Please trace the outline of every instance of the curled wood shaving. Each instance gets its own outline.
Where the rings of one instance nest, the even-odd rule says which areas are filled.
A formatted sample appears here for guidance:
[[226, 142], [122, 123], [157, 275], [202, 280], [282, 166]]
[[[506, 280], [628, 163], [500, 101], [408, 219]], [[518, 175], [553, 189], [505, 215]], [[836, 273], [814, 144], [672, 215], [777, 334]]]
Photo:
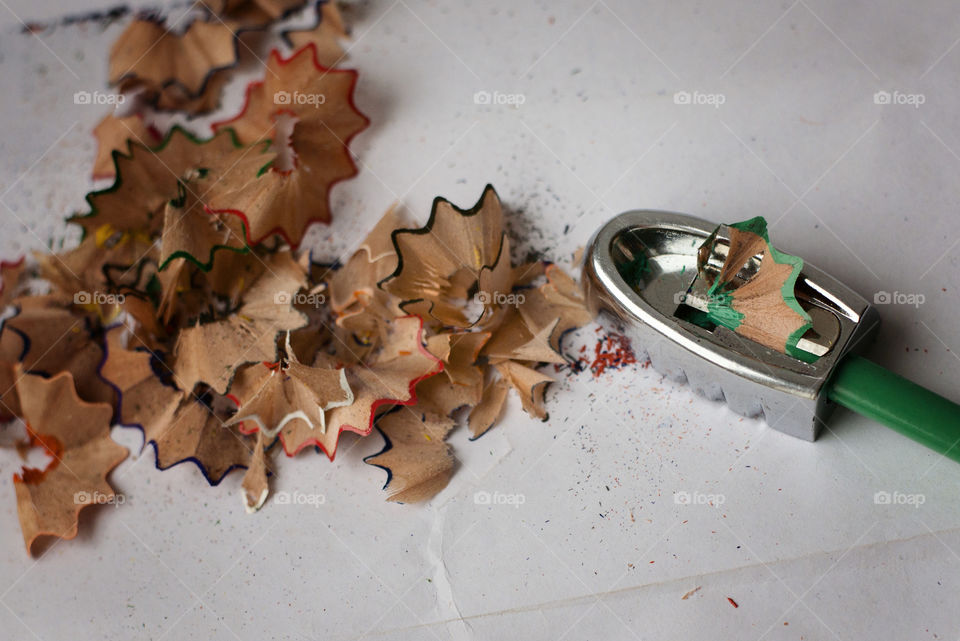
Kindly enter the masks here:
[[127, 449], [113, 442], [110, 436], [112, 410], [110, 405], [87, 403], [77, 396], [72, 375], [65, 371], [49, 379], [19, 370], [17, 374], [17, 389], [32, 445], [42, 446], [53, 459], [44, 470], [27, 468], [14, 477], [19, 518], [27, 551], [32, 553], [35, 541], [42, 535], [70, 539], [77, 535], [79, 511], [91, 505], [115, 501], [116, 494], [107, 480], [108, 473], [127, 457]]

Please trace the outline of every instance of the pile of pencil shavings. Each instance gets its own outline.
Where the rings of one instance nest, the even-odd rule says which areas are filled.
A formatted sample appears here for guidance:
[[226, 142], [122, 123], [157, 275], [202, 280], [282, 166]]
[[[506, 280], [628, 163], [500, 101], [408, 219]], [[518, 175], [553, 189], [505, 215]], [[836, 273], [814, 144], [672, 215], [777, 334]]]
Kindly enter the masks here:
[[[313, 41], [286, 58], [273, 51], [263, 80], [249, 85], [242, 113], [213, 126], [214, 136], [202, 140], [177, 127], [149, 142], [130, 129], [110, 155], [113, 186], [88, 194], [89, 211], [70, 220], [85, 230], [78, 247], [59, 253], [35, 255], [33, 263], [0, 264], [0, 309], [6, 310], [0, 338], [0, 419], [20, 418], [27, 425], [28, 447], [41, 447], [52, 459], [45, 469], [26, 468], [14, 477], [18, 511], [27, 550], [42, 536], [73, 538], [82, 508], [118, 499], [106, 477], [128, 454], [109, 436], [112, 424], [138, 427], [153, 447], [159, 470], [191, 460], [214, 485], [235, 469], [244, 469], [241, 494], [249, 512], [261, 508], [269, 494], [268, 478], [281, 456], [323, 451], [332, 461], [345, 431], [366, 437], [377, 427], [387, 445], [365, 462], [388, 470], [389, 499], [408, 503], [431, 498], [450, 481], [454, 458], [445, 438], [455, 426], [454, 412], [461, 409], [474, 439], [496, 424], [512, 387], [529, 414], [545, 419], [544, 390], [551, 379], [536, 369], [539, 364], [566, 362], [559, 349], [563, 333], [590, 320], [575, 282], [556, 266], [542, 262], [512, 265], [499, 197], [489, 185], [474, 208], [465, 211], [438, 197], [425, 227], [408, 229], [393, 210], [387, 212], [341, 268], [314, 264], [300, 246], [309, 224], [330, 221], [330, 186], [357, 173], [347, 143], [369, 123], [352, 102], [357, 72], [325, 67]], [[186, 73], [181, 65], [199, 61], [176, 57], [160, 68], [138, 63], [125, 82], [141, 84], [162, 104], [167, 87], [178, 87], [194, 98], [198, 84], [167, 82]], [[226, 2], [210, 11], [229, 11], [248, 16], [294, 3]], [[294, 93], [326, 96], [312, 103], [276, 99]], [[206, 59], [207, 72], [223, 65]]]

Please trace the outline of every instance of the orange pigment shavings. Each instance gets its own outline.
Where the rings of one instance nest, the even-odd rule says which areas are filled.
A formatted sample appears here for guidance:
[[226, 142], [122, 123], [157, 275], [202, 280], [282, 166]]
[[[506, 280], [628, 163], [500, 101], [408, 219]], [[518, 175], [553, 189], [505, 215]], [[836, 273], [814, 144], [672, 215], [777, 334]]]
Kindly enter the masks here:
[[62, 458], [64, 450], [63, 446], [58, 439], [49, 435], [38, 434], [32, 431], [28, 425], [29, 437], [27, 447], [42, 447], [45, 453], [51, 456], [51, 460], [44, 469], [24, 467], [20, 473], [13, 473], [14, 481], [29, 484], [37, 484], [41, 482], [49, 471], [58, 466]]

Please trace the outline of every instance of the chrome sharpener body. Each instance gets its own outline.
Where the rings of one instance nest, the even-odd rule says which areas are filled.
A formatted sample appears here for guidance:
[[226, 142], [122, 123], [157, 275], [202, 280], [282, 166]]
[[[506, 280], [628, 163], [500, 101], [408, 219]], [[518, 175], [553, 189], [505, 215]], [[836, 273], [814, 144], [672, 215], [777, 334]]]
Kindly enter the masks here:
[[800, 304], [811, 313], [819, 342], [826, 345], [825, 352], [815, 363], [807, 363], [753, 342], [722, 326], [709, 329], [684, 319], [685, 299], [696, 279], [698, 249], [719, 226], [692, 216], [660, 211], [638, 210], [620, 214], [604, 225], [595, 235], [585, 252], [582, 279], [588, 303], [595, 314], [602, 310], [621, 322], [638, 352], [646, 353], [656, 371], [678, 382], [688, 382], [697, 393], [714, 400], [725, 400], [733, 412], [750, 417], [762, 414], [771, 428], [813, 442], [833, 407], [824, 394], [825, 384], [837, 364], [848, 353], [858, 353], [870, 343], [879, 326], [879, 314], [868, 302], [845, 285], [805, 262], [795, 289]]

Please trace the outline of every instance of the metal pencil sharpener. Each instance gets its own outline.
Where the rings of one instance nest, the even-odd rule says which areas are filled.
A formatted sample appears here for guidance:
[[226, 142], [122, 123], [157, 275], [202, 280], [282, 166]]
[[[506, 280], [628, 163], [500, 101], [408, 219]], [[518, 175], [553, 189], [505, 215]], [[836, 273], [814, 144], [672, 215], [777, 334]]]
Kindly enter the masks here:
[[[656, 370], [672, 380], [689, 383], [697, 393], [713, 400], [725, 400], [732, 411], [751, 418], [762, 414], [771, 428], [813, 442], [833, 408], [824, 390], [833, 370], [844, 356], [864, 350], [879, 328], [879, 315], [869, 302], [832, 277], [806, 262], [796, 282], [795, 295], [801, 306], [812, 316], [814, 328], [804, 336], [807, 348], [820, 356], [811, 364], [758, 344], [722, 326], [704, 327], [689, 320], [698, 304], [689, 297], [697, 292], [699, 250], [718, 229], [718, 225], [689, 215], [638, 209], [615, 216], [596, 233], [585, 251], [582, 280], [587, 301], [593, 313], [606, 312], [619, 322], [639, 353], [645, 353]], [[730, 244], [722, 226], [711, 243], [721, 251]]]

